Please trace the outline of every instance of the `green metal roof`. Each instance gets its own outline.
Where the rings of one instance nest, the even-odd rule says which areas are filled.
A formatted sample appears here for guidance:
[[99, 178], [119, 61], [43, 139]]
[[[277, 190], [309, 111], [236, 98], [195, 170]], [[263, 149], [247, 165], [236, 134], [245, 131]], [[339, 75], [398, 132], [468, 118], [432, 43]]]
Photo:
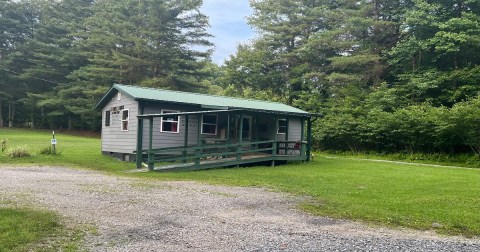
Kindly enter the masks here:
[[96, 107], [102, 107], [113, 94], [112, 91], [117, 90], [137, 100], [159, 101], [195, 105], [199, 105], [204, 108], [229, 109], [237, 109], [258, 110], [276, 112], [281, 113], [311, 115], [310, 113], [291, 106], [280, 103], [255, 100], [212, 95], [166, 90], [149, 88], [137, 87], [125, 85], [115, 84], [99, 102]]

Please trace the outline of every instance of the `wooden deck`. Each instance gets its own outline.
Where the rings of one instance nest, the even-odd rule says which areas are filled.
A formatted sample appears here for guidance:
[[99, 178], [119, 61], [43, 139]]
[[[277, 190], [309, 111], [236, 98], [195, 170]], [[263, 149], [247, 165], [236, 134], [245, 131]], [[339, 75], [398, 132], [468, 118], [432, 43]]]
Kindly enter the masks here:
[[272, 166], [277, 161], [307, 161], [308, 157], [305, 152], [305, 142], [291, 141], [275, 141], [270, 140], [266, 141], [260, 141], [237, 143], [199, 145], [191, 146], [181, 146], [156, 149], [143, 150], [142, 152], [147, 158], [143, 160], [147, 165], [150, 170], [162, 172], [173, 171], [186, 171], [237, 166], [254, 163], [265, 162], [271, 162]]

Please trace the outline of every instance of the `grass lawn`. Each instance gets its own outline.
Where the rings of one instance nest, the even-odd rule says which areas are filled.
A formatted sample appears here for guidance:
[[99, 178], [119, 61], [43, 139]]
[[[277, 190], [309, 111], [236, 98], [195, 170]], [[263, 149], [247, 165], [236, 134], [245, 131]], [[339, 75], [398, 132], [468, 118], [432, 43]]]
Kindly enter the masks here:
[[0, 208], [0, 251], [27, 251], [30, 244], [38, 242], [42, 239], [53, 234], [59, 226], [56, 216], [50, 213], [37, 211], [26, 209]]
[[[257, 167], [225, 169], [178, 173], [139, 173], [127, 175], [154, 179], [177, 180], [194, 180], [217, 184], [265, 187], [294, 194], [311, 196], [311, 200], [301, 206], [306, 210], [319, 215], [358, 220], [385, 225], [409, 227], [424, 230], [433, 228], [441, 233], [452, 234], [462, 234], [468, 236], [480, 236], [480, 216], [478, 212], [480, 208], [480, 169], [449, 168], [374, 162], [366, 160], [357, 160], [323, 157], [320, 153], [313, 162], [302, 164], [293, 164], [275, 167]], [[49, 164], [82, 167], [122, 174], [125, 170], [134, 168], [134, 163], [123, 163], [100, 155], [100, 139], [75, 137], [60, 134], [58, 137], [59, 147], [63, 152], [58, 156], [46, 156], [38, 155], [34, 157], [13, 159], [8, 157], [0, 157], [0, 163], [22, 163]], [[9, 146], [20, 144], [28, 144], [33, 149], [49, 144], [50, 138], [49, 132], [0, 129], [0, 138], [10, 138]]]
[[78, 241], [78, 234], [71, 233], [62, 226], [57, 215], [51, 212], [41, 211], [28, 208], [6, 207], [0, 207], [0, 251], [75, 251], [78, 249], [76, 240]]
[[5, 163], [12, 164], [22, 164], [29, 163], [37, 165], [52, 165], [82, 167], [97, 170], [112, 171], [116, 171], [128, 169], [132, 169], [133, 165], [109, 158], [100, 154], [100, 139], [91, 137], [82, 137], [63, 134], [56, 132], [55, 137], [57, 140], [57, 149], [60, 154], [55, 156], [47, 155], [42, 155], [38, 153], [41, 149], [50, 145], [52, 136], [51, 131], [24, 130], [22, 129], [8, 129], [4, 128], [0, 130], [0, 139], [8, 139], [7, 149], [5, 150], [4, 154], [16, 146], [27, 146], [30, 152], [34, 156], [19, 158], [12, 158], [5, 155], [0, 155], [0, 165]]

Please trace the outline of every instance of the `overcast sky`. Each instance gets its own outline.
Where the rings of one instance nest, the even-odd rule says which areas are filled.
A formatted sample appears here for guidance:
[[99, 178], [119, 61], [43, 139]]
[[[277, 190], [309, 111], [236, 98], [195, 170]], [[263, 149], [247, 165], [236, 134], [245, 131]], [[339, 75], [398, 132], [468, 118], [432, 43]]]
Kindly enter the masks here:
[[254, 37], [254, 33], [251, 28], [247, 25], [246, 17], [252, 13], [252, 10], [249, 5], [248, 0], [204, 0], [201, 11], [209, 17], [211, 27], [208, 31], [214, 36], [211, 40], [215, 45], [215, 50], [212, 56], [212, 61], [220, 65], [227, 59], [229, 55], [235, 53], [236, 47], [239, 43], [248, 41]]

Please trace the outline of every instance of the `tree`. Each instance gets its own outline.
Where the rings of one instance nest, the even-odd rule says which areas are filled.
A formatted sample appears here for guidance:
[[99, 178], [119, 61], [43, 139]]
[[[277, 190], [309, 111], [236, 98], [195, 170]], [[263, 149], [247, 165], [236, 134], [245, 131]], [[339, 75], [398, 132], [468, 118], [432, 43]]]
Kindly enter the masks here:
[[254, 10], [253, 14], [249, 19], [249, 23], [256, 28], [261, 37], [256, 42], [256, 48], [260, 49], [265, 56], [268, 56], [268, 60], [264, 61], [270, 76], [274, 76], [273, 80], [274, 82], [269, 88], [277, 91], [273, 93], [280, 93], [280, 97], [285, 97], [287, 103], [292, 104], [299, 94], [304, 88], [304, 74], [309, 65], [305, 63], [302, 57], [302, 49], [312, 35], [318, 32], [328, 29], [331, 24], [326, 16], [329, 8], [335, 8], [335, 4], [325, 0], [284, 0], [280, 1], [266, 0], [252, 0], [251, 5]]
[[[477, 84], [479, 79], [480, 21], [479, 17], [480, 5], [477, 1], [464, 0], [452, 1], [435, 1], [415, 0], [415, 6], [406, 13], [402, 31], [402, 39], [389, 53], [390, 57], [389, 61], [393, 68], [393, 72], [397, 77], [396, 85], [401, 94], [416, 102], [430, 101], [437, 105], [451, 106], [457, 102], [476, 96], [480, 90]], [[417, 90], [412, 96], [410, 90]]]
[[[100, 114], [93, 109], [96, 102], [114, 82], [118, 82], [130, 84], [187, 90], [204, 89], [206, 84], [202, 82], [210, 72], [204, 71], [210, 54], [207, 30], [208, 18], [199, 12], [201, 0], [174, 1], [148, 0], [144, 1], [124, 0], [119, 1], [107, 0], [64, 0], [60, 1], [37, 0], [33, 1], [1, 1], [0, 40], [1, 44], [0, 53], [0, 88], [0, 125], [3, 125], [4, 103], [8, 103], [9, 123], [13, 122], [15, 104], [22, 112], [21, 120], [33, 127], [37, 124], [43, 127], [98, 129]], [[195, 49], [197, 45], [208, 46], [205, 50]]]
[[15, 111], [15, 104], [18, 99], [23, 97], [25, 93], [25, 87], [24, 83], [18, 76], [21, 71], [25, 66], [24, 56], [18, 50], [27, 39], [33, 36], [33, 32], [35, 25], [35, 21], [37, 18], [37, 13], [34, 7], [34, 3], [30, 3], [27, 1], [1, 1], [0, 4], [0, 91], [0, 127], [3, 127], [4, 121], [3, 106], [3, 102], [7, 101], [8, 107], [7, 111], [8, 115], [7, 119], [9, 127], [13, 126]]
[[192, 46], [210, 46], [206, 29], [208, 22], [208, 18], [199, 12], [201, 1], [197, 0], [181, 1], [165, 1], [157, 0], [139, 1], [125, 0], [119, 1], [104, 0], [96, 2], [93, 8], [93, 15], [86, 20], [84, 25], [86, 29], [78, 34], [79, 39], [76, 43], [88, 60], [88, 64], [73, 72], [70, 76], [74, 81], [107, 85], [114, 83], [139, 84], [147, 86], [188, 90], [195, 89], [196, 84], [190, 79], [203, 67], [199, 60], [207, 58], [210, 52], [195, 50]]

